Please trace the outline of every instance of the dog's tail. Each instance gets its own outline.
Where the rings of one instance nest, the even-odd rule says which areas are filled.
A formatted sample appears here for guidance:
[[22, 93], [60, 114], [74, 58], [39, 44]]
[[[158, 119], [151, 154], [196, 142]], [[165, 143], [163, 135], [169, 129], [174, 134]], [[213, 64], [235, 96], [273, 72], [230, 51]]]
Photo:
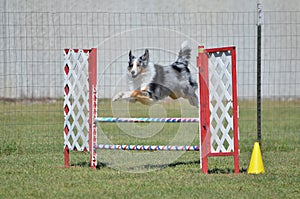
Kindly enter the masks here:
[[191, 49], [189, 45], [188, 41], [184, 41], [181, 45], [181, 48], [179, 52], [178, 56], [176, 60], [172, 65], [173, 66], [175, 66], [179, 68], [187, 67], [189, 63], [191, 55]]

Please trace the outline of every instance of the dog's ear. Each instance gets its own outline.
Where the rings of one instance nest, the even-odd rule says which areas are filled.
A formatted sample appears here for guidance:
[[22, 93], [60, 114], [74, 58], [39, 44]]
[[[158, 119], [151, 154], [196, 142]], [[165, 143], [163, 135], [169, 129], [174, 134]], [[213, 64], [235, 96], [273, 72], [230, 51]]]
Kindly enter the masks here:
[[132, 51], [130, 49], [129, 54], [129, 62], [133, 62], [132, 61], [134, 58], [133, 54], [132, 56]]
[[132, 55], [131, 50], [129, 52], [129, 63], [130, 63], [134, 60], [135, 56]]
[[147, 49], [145, 49], [145, 51], [144, 55], [143, 55], [139, 58], [144, 62], [148, 63], [149, 57], [149, 50]]

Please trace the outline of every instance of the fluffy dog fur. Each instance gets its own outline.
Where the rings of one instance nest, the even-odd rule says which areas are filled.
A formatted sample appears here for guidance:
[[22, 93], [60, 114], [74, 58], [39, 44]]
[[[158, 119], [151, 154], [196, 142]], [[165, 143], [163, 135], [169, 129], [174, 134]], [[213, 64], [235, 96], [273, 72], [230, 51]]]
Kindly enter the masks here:
[[113, 101], [124, 99], [134, 102], [138, 101], [144, 104], [149, 105], [165, 98], [169, 96], [173, 99], [176, 99], [181, 97], [189, 100], [189, 103], [194, 106], [198, 106], [198, 98], [196, 94], [196, 91], [198, 87], [197, 81], [192, 78], [190, 71], [188, 67], [189, 62], [191, 53], [191, 49], [187, 42], [183, 42], [177, 58], [175, 62], [167, 66], [163, 66], [153, 63], [149, 61], [149, 51], [150, 50], [146, 49], [144, 54], [139, 57], [135, 57], [130, 50], [129, 54], [128, 77], [128, 84], [134, 88], [130, 91], [121, 92], [116, 95], [113, 99]]

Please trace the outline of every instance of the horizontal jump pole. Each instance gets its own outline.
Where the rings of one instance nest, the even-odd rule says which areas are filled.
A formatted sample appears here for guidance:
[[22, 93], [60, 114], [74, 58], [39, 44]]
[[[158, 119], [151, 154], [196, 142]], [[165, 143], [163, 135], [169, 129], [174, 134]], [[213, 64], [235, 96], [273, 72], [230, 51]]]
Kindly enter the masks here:
[[199, 118], [123, 118], [105, 117], [96, 117], [98, 118], [94, 118], [94, 122], [112, 122], [110, 123], [122, 122], [127, 123], [125, 122], [132, 123], [144, 123], [149, 122], [174, 123], [197, 123], [199, 122]]
[[158, 146], [146, 145], [115, 145], [103, 144], [99, 144], [93, 147], [96, 149], [100, 149], [115, 150], [131, 150], [150, 151], [199, 151], [199, 146], [162, 146], [156, 145]]

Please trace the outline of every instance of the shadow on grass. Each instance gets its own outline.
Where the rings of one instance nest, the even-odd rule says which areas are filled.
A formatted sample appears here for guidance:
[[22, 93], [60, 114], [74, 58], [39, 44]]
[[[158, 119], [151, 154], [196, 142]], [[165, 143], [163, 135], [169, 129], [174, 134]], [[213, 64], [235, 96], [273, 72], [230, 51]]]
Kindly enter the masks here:
[[133, 168], [133, 167], [129, 169], [135, 170], [133, 169], [148, 169], [150, 170], [155, 169], [153, 170], [157, 169], [172, 168], [179, 166], [197, 165], [199, 165], [200, 168], [199, 161], [188, 161], [186, 162], [175, 162], [168, 164], [161, 164], [149, 165], [151, 164], [145, 165], [141, 165], [138, 167]]
[[[198, 164], [199, 166], [199, 161], [190, 161], [188, 162], [178, 162], [167, 164], [163, 164], [149, 165], [142, 165], [135, 167], [129, 168], [131, 169], [144, 168], [153, 169], [157, 169], [171, 167], [176, 167], [182, 165], [187, 165]], [[71, 167], [90, 167], [90, 163], [88, 162], [77, 162], [79, 163], [71, 164]], [[102, 162], [97, 162], [96, 170], [97, 169], [106, 168], [112, 168], [109, 165], [109, 164]]]
[[[208, 172], [210, 174], [227, 174], [234, 173], [234, 169], [232, 168], [212, 168], [214, 169], [209, 169]], [[181, 165], [185, 165], [198, 164], [198, 165], [200, 164], [199, 161], [192, 161], [188, 162], [178, 162], [172, 163], [166, 166], [169, 167], [176, 167]], [[244, 168], [240, 168], [240, 173], [246, 173], [247, 171], [248, 170]]]
[[[88, 162], [79, 162], [75, 164], [71, 164], [71, 167], [90, 167], [90, 163]], [[108, 167], [106, 163], [98, 162], [97, 163], [96, 169], [100, 169], [103, 168]]]
[[[147, 165], [142, 165], [135, 167], [128, 168], [129, 170], [146, 169], [150, 169], [148, 170], [155, 169], [174, 168], [179, 166], [198, 165], [200, 170], [199, 160], [195, 160], [197, 161], [178, 162], [176, 162], [168, 164]], [[214, 168], [208, 170], [208, 174], [229, 174], [234, 173], [234, 169], [230, 168]], [[80, 162], [76, 164], [72, 164], [71, 167], [90, 167], [90, 166], [89, 162]], [[96, 169], [109, 168], [111, 168], [107, 163], [99, 162], [98, 161]], [[245, 173], [247, 172], [247, 168], [240, 168], [240, 173]]]
[[[230, 168], [212, 168], [214, 169], [209, 169], [208, 172], [210, 174], [229, 174], [234, 173], [234, 169]], [[238, 172], [242, 173], [246, 173], [247, 171], [248, 170], [244, 168], [240, 168], [240, 171]]]

